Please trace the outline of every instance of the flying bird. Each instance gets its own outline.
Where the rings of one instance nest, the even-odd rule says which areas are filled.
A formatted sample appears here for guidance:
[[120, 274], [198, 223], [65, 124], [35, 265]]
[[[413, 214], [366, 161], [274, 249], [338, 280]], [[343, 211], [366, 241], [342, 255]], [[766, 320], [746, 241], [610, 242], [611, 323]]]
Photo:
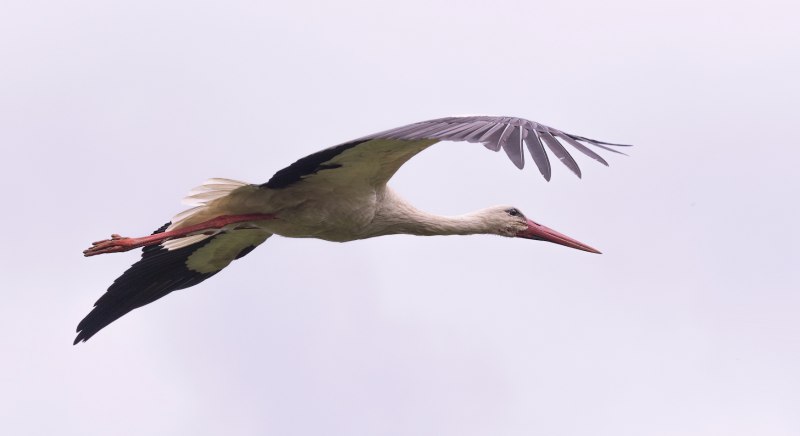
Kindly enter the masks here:
[[274, 174], [265, 184], [253, 184], [222, 178], [210, 179], [190, 192], [184, 202], [194, 207], [180, 213], [149, 236], [130, 238], [113, 234], [111, 239], [95, 242], [83, 254], [89, 256], [142, 248], [141, 258], [120, 276], [97, 301], [91, 311], [78, 325], [74, 344], [87, 340], [109, 324], [132, 310], [153, 302], [174, 291], [197, 285], [222, 270], [233, 261], [246, 255], [273, 235], [343, 242], [391, 234], [432, 235], [487, 234], [546, 241], [593, 253], [601, 253], [589, 246], [529, 219], [513, 206], [495, 206], [458, 216], [438, 216], [419, 210], [402, 198], [386, 184], [403, 164], [425, 149], [441, 141], [461, 141], [481, 144], [493, 151], [503, 150], [516, 167], [523, 169], [526, 147], [541, 175], [549, 182], [552, 169], [546, 149], [575, 174], [581, 176], [580, 168], [567, 150], [565, 144], [607, 166], [607, 162], [590, 147], [623, 154], [613, 148], [625, 145], [603, 142], [571, 134], [525, 119], [509, 117], [473, 116], [443, 118], [411, 124], [367, 136], [322, 150], [302, 158]]

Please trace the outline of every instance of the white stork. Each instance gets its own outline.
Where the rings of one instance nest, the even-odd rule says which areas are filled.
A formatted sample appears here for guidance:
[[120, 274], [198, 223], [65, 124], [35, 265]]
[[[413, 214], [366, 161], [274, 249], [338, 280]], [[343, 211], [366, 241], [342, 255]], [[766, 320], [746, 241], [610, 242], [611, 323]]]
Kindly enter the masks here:
[[274, 234], [287, 237], [314, 238], [342, 242], [392, 234], [433, 235], [489, 234], [547, 241], [594, 253], [601, 253], [591, 247], [528, 219], [514, 206], [497, 206], [458, 216], [437, 216], [420, 210], [405, 201], [385, 184], [402, 165], [421, 151], [440, 141], [463, 141], [482, 144], [492, 151], [503, 150], [518, 168], [523, 169], [525, 145], [542, 175], [549, 181], [551, 170], [545, 146], [577, 176], [581, 176], [579, 168], [561, 141], [608, 167], [607, 162], [586, 145], [620, 153], [608, 146], [623, 146], [572, 135], [523, 118], [476, 116], [443, 118], [416, 123], [367, 136], [313, 153], [279, 171], [264, 184], [252, 184], [226, 179], [211, 179], [189, 193], [185, 201], [194, 207], [179, 214], [148, 237], [130, 238], [113, 235], [111, 239], [96, 242], [84, 252], [85, 257], [143, 247], [142, 257], [118, 278], [98, 300], [91, 311], [78, 325], [74, 343], [87, 340], [107, 325], [132, 310], [150, 303], [174, 291], [194, 286], [220, 271], [236, 259], [243, 257]]

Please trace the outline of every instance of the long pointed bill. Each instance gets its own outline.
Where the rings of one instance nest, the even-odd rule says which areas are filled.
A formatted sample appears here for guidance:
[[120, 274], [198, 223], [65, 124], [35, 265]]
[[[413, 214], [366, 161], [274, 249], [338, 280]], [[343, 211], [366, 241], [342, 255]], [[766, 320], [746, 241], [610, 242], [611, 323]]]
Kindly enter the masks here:
[[528, 228], [516, 234], [516, 237], [546, 241], [593, 253], [602, 254], [601, 252], [589, 246], [538, 223], [528, 220], [527, 222]]

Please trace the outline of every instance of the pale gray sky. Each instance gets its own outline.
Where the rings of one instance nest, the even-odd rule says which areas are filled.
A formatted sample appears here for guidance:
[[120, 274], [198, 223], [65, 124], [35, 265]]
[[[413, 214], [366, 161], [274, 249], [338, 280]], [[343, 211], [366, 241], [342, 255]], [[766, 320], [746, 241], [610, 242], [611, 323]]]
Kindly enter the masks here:
[[[800, 40], [795, 2], [679, 1], [312, 2], [10, 1], [0, 5], [0, 136], [4, 193], [3, 303], [0, 307], [0, 433], [33, 435], [252, 434], [299, 435], [778, 435], [800, 435], [800, 329], [798, 127]], [[533, 167], [518, 172], [504, 156], [470, 144], [439, 144], [408, 163], [392, 185], [427, 211], [453, 214], [497, 204], [514, 204], [532, 218], [605, 251], [602, 257], [543, 243], [494, 237], [390, 237], [345, 244], [274, 238], [214, 278], [125, 316], [83, 345], [72, 347], [75, 326], [114, 279], [139, 256], [134, 253], [82, 258], [86, 245], [113, 232], [135, 235], [151, 232], [183, 208], [178, 201], [192, 187], [212, 176], [263, 182], [284, 165], [323, 147], [410, 122], [456, 114], [500, 114], [530, 118], [576, 134], [637, 145], [629, 157], [609, 155], [610, 169], [577, 155], [585, 176], [580, 181], [560, 166], [547, 184]]]

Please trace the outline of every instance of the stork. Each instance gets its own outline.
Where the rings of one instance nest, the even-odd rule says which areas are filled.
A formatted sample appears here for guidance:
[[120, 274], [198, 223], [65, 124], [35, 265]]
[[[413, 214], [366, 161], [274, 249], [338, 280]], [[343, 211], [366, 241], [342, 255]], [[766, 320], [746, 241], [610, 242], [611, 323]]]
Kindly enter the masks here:
[[416, 123], [370, 135], [313, 153], [278, 171], [264, 184], [253, 184], [227, 179], [210, 179], [190, 192], [184, 201], [193, 207], [177, 215], [149, 236], [134, 238], [112, 235], [111, 239], [95, 242], [84, 252], [85, 256], [125, 251], [142, 247], [141, 259], [122, 274], [97, 301], [91, 311], [78, 325], [74, 344], [87, 340], [109, 324], [132, 310], [153, 302], [174, 291], [197, 285], [222, 270], [234, 260], [243, 257], [274, 234], [294, 238], [316, 238], [330, 241], [343, 242], [393, 234], [430, 235], [454, 235], [487, 234], [546, 241], [593, 253], [600, 251], [529, 219], [514, 206], [495, 206], [458, 216], [438, 216], [419, 210], [402, 198], [386, 184], [403, 164], [425, 149], [441, 141], [461, 141], [481, 144], [493, 151], [503, 150], [516, 167], [523, 169], [525, 146], [545, 180], [551, 179], [551, 167], [545, 147], [577, 176], [582, 176], [578, 165], [566, 149], [565, 144], [607, 166], [607, 162], [588, 146], [623, 154], [611, 147], [624, 146], [573, 135], [526, 119], [507, 117], [474, 116], [443, 118]]

